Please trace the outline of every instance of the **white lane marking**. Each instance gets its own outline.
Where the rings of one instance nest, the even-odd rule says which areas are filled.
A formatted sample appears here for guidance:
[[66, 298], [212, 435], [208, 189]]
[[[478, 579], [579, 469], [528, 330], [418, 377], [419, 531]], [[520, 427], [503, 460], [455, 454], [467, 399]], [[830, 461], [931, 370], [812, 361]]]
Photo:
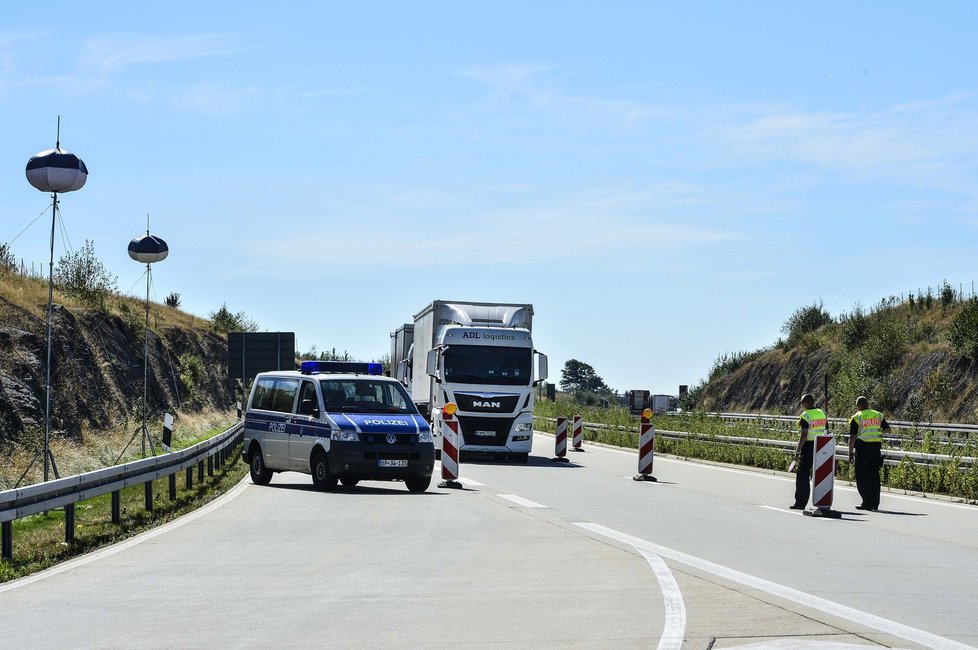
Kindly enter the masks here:
[[138, 535], [119, 543], [65, 562], [35, 574], [0, 585], [0, 593], [19, 588], [91, 563], [112, 555], [171, 531], [213, 511], [229, 502], [240, 494], [252, 484], [249, 477], [245, 477], [240, 483], [222, 496], [200, 508], [173, 521]]
[[771, 510], [785, 514], [798, 515], [802, 515], [804, 511], [797, 510], [785, 509], [767, 505], [759, 505], [759, 507]]
[[658, 646], [658, 650], [678, 650], [682, 647], [685, 634], [686, 618], [686, 612], [680, 588], [671, 571], [661, 557], [656, 554], [641, 548], [636, 549], [644, 556], [656, 575], [663, 595], [665, 615], [665, 620], [662, 634]]
[[460, 477], [456, 480], [464, 485], [475, 487], [483, 487], [486, 485], [474, 480], [462, 477]]
[[527, 508], [548, 508], [546, 506], [536, 502], [525, 499], [516, 495], [500, 494], [497, 496]]
[[596, 534], [612, 539], [633, 547], [640, 551], [645, 550], [714, 575], [830, 615], [850, 621], [933, 649], [975, 650], [971, 646], [859, 610], [751, 575], [602, 526], [588, 522], [572, 522], [577, 526]]
[[[662, 462], [680, 464], [684, 466], [743, 475], [750, 477], [794, 483], [796, 479], [773, 474], [769, 474], [762, 471], [755, 471], [724, 467], [705, 463], [664, 457], [658, 457], [655, 462]], [[885, 492], [882, 495], [883, 499], [894, 499], [914, 502], [918, 504], [925, 503], [937, 506], [966, 510], [978, 514], [978, 507], [971, 505], [944, 501], [923, 496], [904, 495]], [[599, 446], [594, 448], [605, 452], [633, 457], [637, 456], [637, 450], [628, 451]], [[835, 490], [856, 493], [858, 489], [852, 486], [836, 485]]]

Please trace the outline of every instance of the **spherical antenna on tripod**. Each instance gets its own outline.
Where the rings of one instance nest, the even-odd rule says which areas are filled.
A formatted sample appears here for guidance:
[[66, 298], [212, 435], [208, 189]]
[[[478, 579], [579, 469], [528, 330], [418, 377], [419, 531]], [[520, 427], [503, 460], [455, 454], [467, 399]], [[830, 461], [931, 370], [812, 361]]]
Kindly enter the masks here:
[[87, 181], [88, 171], [83, 161], [75, 155], [63, 150], [58, 147], [37, 153], [28, 162], [26, 168], [26, 176], [29, 183], [38, 190], [47, 193], [61, 193], [74, 191], [82, 188]]
[[168, 245], [164, 240], [156, 236], [147, 234], [142, 236], [132, 239], [128, 247], [128, 253], [131, 258], [137, 262], [146, 264], [155, 263], [164, 260], [168, 255]]

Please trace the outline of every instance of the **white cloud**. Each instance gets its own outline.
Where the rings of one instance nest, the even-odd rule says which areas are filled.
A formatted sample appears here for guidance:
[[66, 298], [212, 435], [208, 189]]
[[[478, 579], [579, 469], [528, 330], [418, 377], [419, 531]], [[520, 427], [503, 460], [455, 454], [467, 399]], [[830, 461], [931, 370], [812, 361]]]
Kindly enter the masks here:
[[155, 64], [167, 64], [209, 58], [225, 57], [243, 50], [240, 35], [224, 33], [196, 34], [168, 34], [158, 35], [127, 33], [94, 35], [83, 42], [78, 60], [79, 68], [107, 72], [117, 72], [130, 67]]

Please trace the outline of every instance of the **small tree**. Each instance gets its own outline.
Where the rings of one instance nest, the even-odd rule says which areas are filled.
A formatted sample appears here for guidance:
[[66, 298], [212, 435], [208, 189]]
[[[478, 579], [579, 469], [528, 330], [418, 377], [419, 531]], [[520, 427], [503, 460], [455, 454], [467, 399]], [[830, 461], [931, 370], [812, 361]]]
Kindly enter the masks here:
[[174, 309], [180, 307], [180, 294], [175, 292], [171, 292], [165, 299], [165, 305]]
[[9, 244], [3, 242], [0, 246], [0, 275], [11, 273], [16, 271], [16, 260], [10, 248]]
[[978, 362], [978, 301], [971, 299], [953, 319], [949, 328], [948, 337], [951, 344], [961, 355]]
[[99, 309], [105, 309], [106, 298], [117, 289], [117, 278], [110, 274], [105, 266], [95, 254], [94, 242], [87, 240], [80, 250], [68, 253], [61, 257], [54, 272], [54, 283], [66, 294], [76, 298], [88, 306]]
[[593, 367], [588, 364], [574, 359], [566, 361], [561, 373], [561, 390], [578, 393], [609, 393], [610, 389], [601, 377], [597, 375]]

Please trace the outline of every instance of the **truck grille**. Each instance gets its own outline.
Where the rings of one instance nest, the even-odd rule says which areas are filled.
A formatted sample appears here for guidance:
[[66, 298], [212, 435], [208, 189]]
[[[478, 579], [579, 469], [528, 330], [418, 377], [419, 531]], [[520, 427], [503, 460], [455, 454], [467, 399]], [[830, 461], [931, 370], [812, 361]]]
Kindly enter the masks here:
[[468, 412], [495, 413], [513, 413], [516, 409], [519, 398], [519, 395], [507, 395], [488, 397], [484, 397], [480, 394], [476, 393], [470, 393], [456, 392], [455, 395], [456, 402], [460, 410]]
[[514, 418], [490, 418], [463, 416], [457, 416], [463, 438], [463, 444], [474, 445], [506, 446]]

